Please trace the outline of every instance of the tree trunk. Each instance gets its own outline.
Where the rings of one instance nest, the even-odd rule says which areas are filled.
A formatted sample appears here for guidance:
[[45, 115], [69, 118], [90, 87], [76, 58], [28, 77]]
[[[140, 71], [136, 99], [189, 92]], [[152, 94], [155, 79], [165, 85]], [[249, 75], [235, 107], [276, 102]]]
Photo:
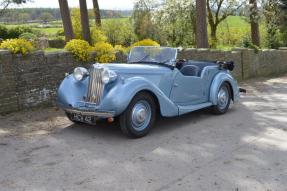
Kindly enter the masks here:
[[210, 30], [211, 34], [210, 32], [212, 43], [211, 41], [211, 46], [212, 48], [216, 48], [217, 44], [217, 26], [215, 25], [210, 25], [210, 28], [211, 32]]
[[98, 0], [93, 0], [93, 4], [95, 17], [95, 24], [100, 27], [101, 25], [101, 19], [100, 10], [98, 2]]
[[65, 38], [67, 42], [73, 39], [74, 37], [73, 29], [71, 19], [70, 13], [67, 0], [59, 0], [59, 4], [62, 20], [64, 29], [65, 37]]
[[197, 48], [208, 48], [208, 39], [207, 30], [206, 13], [206, 0], [196, 0], [196, 37], [196, 44]]
[[81, 22], [83, 34], [83, 39], [90, 43], [91, 45], [90, 31], [89, 24], [89, 20], [87, 7], [86, 0], [79, 0], [80, 6], [81, 18]]
[[251, 7], [250, 21], [251, 27], [251, 35], [252, 43], [257, 46], [260, 46], [260, 35], [259, 28], [258, 17], [257, 19], [258, 15], [258, 11], [257, 2], [256, 0], [250, 0], [249, 3], [254, 6]]

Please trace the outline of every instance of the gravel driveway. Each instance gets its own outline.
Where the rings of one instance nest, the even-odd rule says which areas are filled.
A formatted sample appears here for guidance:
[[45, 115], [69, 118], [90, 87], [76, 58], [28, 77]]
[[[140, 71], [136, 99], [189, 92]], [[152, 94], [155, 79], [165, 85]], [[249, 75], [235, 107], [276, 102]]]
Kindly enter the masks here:
[[248, 89], [248, 93], [242, 97], [241, 103], [234, 105], [226, 115], [220, 116], [215, 116], [204, 110], [176, 118], [159, 119], [157, 125], [149, 135], [141, 139], [128, 139], [122, 135], [116, 124], [108, 124], [102, 123], [97, 126], [77, 125], [72, 124], [64, 117], [63, 112], [52, 108], [18, 113], [0, 117], [0, 191], [54, 191], [117, 190], [121, 191], [132, 190], [154, 191], [197, 190], [231, 190], [238, 191], [242, 190], [279, 191], [287, 190], [287, 76], [281, 78], [254, 80], [245, 82], [242, 86]]

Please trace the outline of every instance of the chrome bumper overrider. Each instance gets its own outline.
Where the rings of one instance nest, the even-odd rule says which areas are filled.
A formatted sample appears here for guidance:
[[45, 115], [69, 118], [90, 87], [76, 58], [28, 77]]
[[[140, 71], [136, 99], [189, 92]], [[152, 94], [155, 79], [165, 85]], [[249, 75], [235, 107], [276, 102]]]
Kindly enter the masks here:
[[86, 116], [90, 116], [97, 117], [107, 118], [114, 117], [114, 112], [108, 112], [92, 111], [87, 111], [72, 109], [63, 109], [67, 112], [71, 114], [78, 114]]

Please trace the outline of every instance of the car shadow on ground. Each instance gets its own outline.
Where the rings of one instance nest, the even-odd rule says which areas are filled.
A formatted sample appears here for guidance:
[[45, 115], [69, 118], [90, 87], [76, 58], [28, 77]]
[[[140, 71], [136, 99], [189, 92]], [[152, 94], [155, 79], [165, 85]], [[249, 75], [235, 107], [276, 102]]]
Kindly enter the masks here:
[[[147, 136], [150, 136], [167, 133], [176, 129], [180, 130], [180, 127], [187, 125], [193, 124], [200, 123], [200, 120], [204, 120], [205, 117], [215, 116], [210, 113], [209, 109], [203, 109], [198, 111], [197, 111], [180, 116], [167, 118], [168, 117], [163, 117], [158, 114], [155, 124], [151, 131]], [[108, 123], [106, 120], [98, 121], [96, 125], [91, 125], [79, 123], [73, 123], [65, 128], [61, 130], [61, 133], [71, 132], [78, 133], [83, 135], [87, 134], [89, 136], [102, 136], [107, 138], [111, 137], [115, 138], [116, 137], [121, 137], [125, 139], [130, 139], [121, 133], [119, 122], [117, 118], [113, 123]], [[232, 109], [228, 112], [234, 112], [234, 109]]]

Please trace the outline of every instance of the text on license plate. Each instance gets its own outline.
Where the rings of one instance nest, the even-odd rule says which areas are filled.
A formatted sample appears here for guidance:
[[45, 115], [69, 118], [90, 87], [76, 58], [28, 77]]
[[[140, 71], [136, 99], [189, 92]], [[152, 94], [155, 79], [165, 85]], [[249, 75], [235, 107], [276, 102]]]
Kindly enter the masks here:
[[80, 114], [76, 114], [76, 113], [72, 115], [73, 119], [74, 120], [80, 122], [92, 124], [93, 122], [94, 124], [93, 117], [91, 116], [84, 115]]

